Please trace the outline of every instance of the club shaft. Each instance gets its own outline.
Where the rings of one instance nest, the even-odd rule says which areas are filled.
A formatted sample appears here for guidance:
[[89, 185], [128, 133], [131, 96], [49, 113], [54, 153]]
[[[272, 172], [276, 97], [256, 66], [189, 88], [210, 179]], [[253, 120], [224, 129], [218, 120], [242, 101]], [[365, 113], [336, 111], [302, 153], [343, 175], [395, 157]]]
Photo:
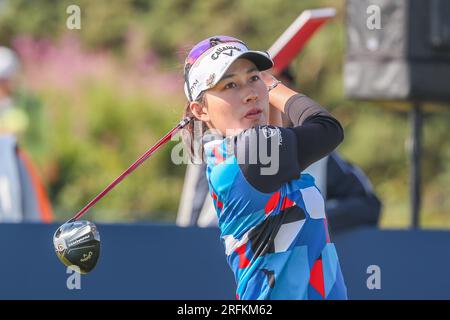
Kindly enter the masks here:
[[190, 122], [191, 118], [186, 118], [181, 121], [169, 132], [163, 137], [153, 146], [147, 151], [127, 169], [117, 178], [112, 182], [101, 192], [82, 209], [71, 219], [67, 222], [72, 222], [77, 220], [89, 210], [93, 206], [126, 177], [138, 167], [156, 151], [163, 145], [173, 137], [176, 133]]

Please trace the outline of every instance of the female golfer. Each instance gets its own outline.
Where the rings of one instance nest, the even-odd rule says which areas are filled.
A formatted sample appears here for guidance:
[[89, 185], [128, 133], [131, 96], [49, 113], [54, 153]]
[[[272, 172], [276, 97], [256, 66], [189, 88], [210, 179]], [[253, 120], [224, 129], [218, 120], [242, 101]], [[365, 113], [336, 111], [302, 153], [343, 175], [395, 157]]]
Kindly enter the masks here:
[[[306, 167], [330, 153], [343, 139], [343, 131], [338, 121], [311, 99], [284, 86], [266, 71], [274, 65], [267, 52], [252, 51], [240, 40], [225, 36], [216, 36], [204, 40], [193, 47], [185, 61], [185, 92], [189, 101], [183, 115], [197, 119], [188, 125], [184, 138], [192, 153], [192, 136], [196, 121], [211, 133], [203, 136], [202, 142], [207, 165], [207, 176], [210, 192], [213, 198], [228, 262], [234, 273], [237, 286], [236, 298], [241, 299], [347, 299], [347, 293], [335, 248], [329, 237], [323, 199], [311, 175], [301, 173]], [[283, 128], [270, 125], [271, 107], [284, 112], [294, 124], [294, 128]]]

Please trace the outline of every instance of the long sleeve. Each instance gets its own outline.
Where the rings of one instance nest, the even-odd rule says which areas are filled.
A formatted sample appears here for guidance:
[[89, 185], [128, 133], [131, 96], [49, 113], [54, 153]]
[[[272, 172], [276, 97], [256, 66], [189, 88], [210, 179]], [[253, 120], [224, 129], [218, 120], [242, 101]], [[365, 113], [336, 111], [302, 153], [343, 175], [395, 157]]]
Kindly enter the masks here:
[[288, 116], [294, 124], [294, 128], [282, 128], [271, 126], [258, 126], [244, 131], [238, 135], [234, 139], [236, 157], [241, 170], [249, 183], [258, 190], [264, 192], [272, 192], [276, 190], [284, 183], [293, 179], [298, 179], [301, 172], [312, 163], [320, 159], [334, 150], [343, 139], [343, 131], [340, 123], [324, 109], [312, 100], [301, 94], [297, 94], [289, 99], [286, 104], [285, 109]]

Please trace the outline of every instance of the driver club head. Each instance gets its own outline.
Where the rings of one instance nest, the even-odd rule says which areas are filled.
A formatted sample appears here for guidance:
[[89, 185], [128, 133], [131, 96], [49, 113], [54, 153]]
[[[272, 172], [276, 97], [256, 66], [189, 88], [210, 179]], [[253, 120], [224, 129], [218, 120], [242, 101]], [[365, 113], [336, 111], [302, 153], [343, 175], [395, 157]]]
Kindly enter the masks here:
[[80, 270], [74, 269], [82, 274], [88, 273], [94, 269], [98, 260], [100, 253], [100, 236], [97, 227], [91, 222], [84, 220], [78, 221], [69, 221], [60, 226], [56, 231], [53, 237], [53, 242], [56, 253], [61, 262], [67, 266], [71, 267], [76, 266]]

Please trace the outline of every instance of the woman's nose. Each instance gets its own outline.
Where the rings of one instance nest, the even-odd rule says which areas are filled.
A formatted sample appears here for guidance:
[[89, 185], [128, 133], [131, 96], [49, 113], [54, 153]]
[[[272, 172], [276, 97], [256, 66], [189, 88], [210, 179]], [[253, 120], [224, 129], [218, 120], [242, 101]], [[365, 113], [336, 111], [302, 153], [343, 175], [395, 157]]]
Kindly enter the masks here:
[[249, 89], [245, 90], [244, 97], [244, 103], [248, 103], [254, 101], [258, 99], [258, 96], [256, 92], [253, 88], [247, 88]]

